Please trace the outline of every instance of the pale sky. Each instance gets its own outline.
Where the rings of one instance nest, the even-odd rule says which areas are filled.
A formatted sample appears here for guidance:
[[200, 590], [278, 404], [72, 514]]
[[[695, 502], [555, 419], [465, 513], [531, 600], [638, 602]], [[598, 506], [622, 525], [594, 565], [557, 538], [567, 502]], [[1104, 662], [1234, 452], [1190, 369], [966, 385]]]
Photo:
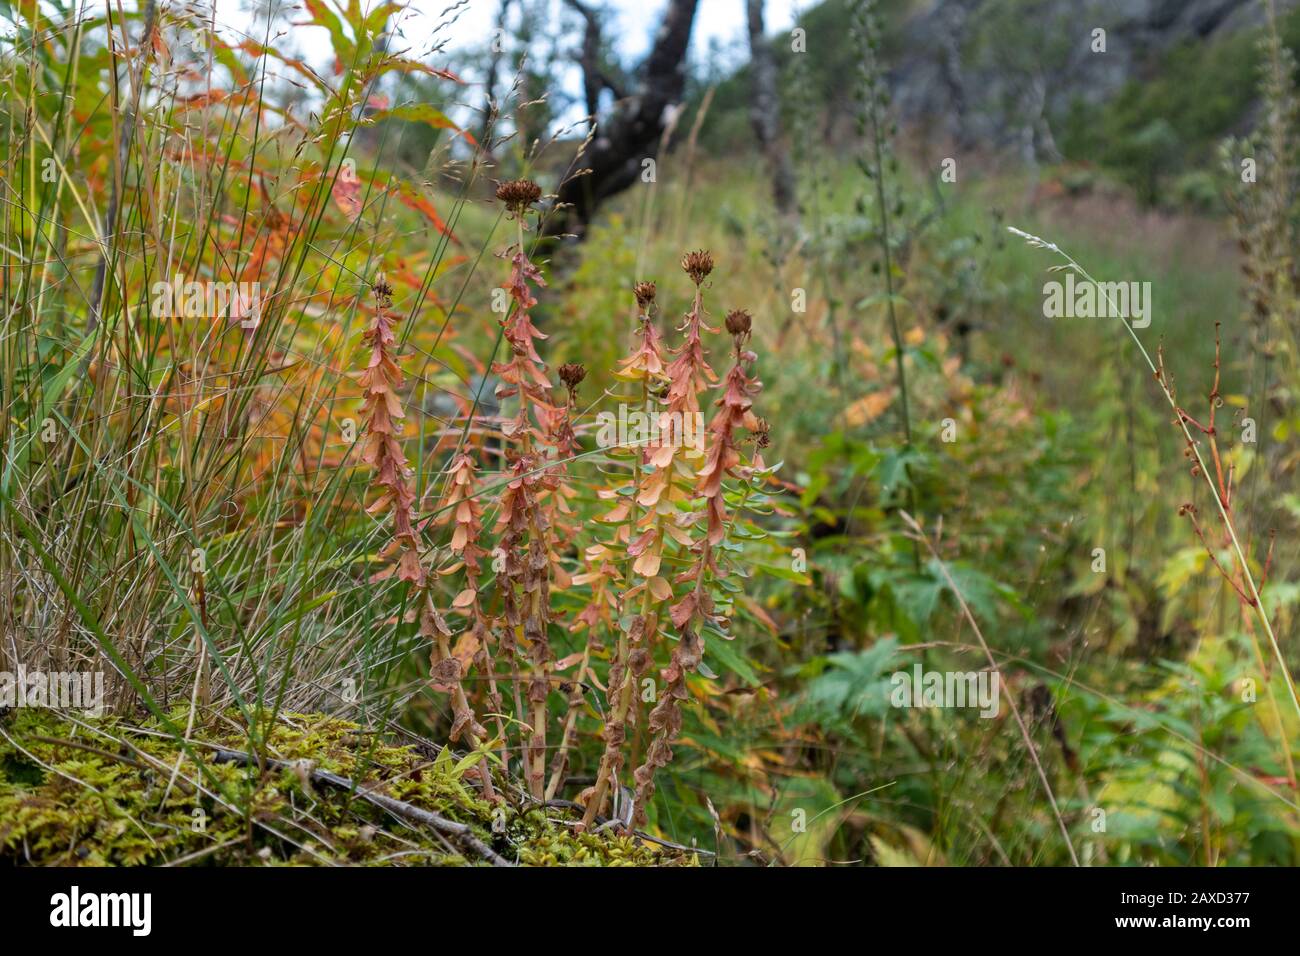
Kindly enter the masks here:
[[[450, 68], [472, 84], [482, 80], [457, 57], [457, 50], [485, 49], [492, 36], [500, 0], [408, 0], [406, 11], [389, 26], [400, 28], [400, 38], [389, 48], [432, 65]], [[298, 55], [327, 76], [333, 59], [327, 29], [311, 26], [283, 27], [283, 23], [307, 19], [301, 0], [159, 0], [163, 10], [185, 8], [210, 12], [215, 4], [217, 32], [230, 41], [250, 36], [260, 41], [266, 38], [266, 9], [281, 10], [279, 31], [269, 42], [284, 54]], [[699, 0], [689, 53], [692, 64], [730, 68], [743, 64], [748, 58], [746, 0]], [[625, 65], [635, 65], [647, 52], [667, 6], [667, 0], [588, 0], [604, 12], [604, 35]], [[579, 123], [585, 111], [581, 103], [582, 78], [579, 66], [566, 56], [558, 61], [569, 65], [559, 73], [559, 88], [573, 104], [556, 119], [562, 124]], [[768, 36], [791, 29], [798, 12], [812, 6], [817, 0], [765, 0], [765, 24]], [[574, 13], [559, 0], [540, 0], [540, 8], [550, 10], [558, 31], [564, 27], [562, 53], [576, 52], [581, 36]], [[457, 97], [462, 106], [450, 112], [458, 120], [462, 111], [478, 108], [478, 96], [467, 90]], [[373, 9], [381, 0], [361, 0], [363, 10]], [[508, 66], [503, 65], [502, 81], [508, 82]], [[348, 0], [326, 0], [332, 5], [344, 5]], [[513, 49], [508, 36], [506, 50]]]
[[[472, 83], [480, 79], [467, 70], [457, 51], [486, 48], [493, 31], [500, 0], [410, 0], [399, 22], [402, 37], [390, 48], [436, 66], [448, 67]], [[266, 9], [282, 10], [280, 30], [269, 39], [280, 52], [300, 56], [327, 75], [333, 59], [327, 30], [313, 26], [283, 27], [283, 23], [306, 20], [301, 0], [158, 0], [160, 10], [179, 14], [184, 9], [208, 18], [214, 9], [217, 31], [230, 41], [248, 37], [266, 39]], [[689, 55], [694, 65], [712, 64], [727, 69], [741, 65], [747, 60], [746, 0], [699, 0]], [[605, 12], [604, 34], [626, 66], [635, 65], [647, 52], [667, 6], [667, 0], [587, 0]], [[798, 13], [815, 4], [818, 0], [765, 0], [767, 35], [790, 30]], [[580, 100], [582, 78], [577, 64], [562, 56], [560, 62], [570, 63], [559, 77], [560, 89], [576, 101]], [[527, 0], [551, 11], [557, 30], [576, 21], [576, 15], [559, 0]], [[572, 28], [565, 31], [561, 53], [576, 52], [582, 33]], [[97, 0], [82, 0], [84, 15], [99, 14]], [[581, 117], [582, 109], [577, 105], [559, 119], [573, 123]], [[13, 26], [0, 17], [0, 35], [9, 35]], [[363, 10], [373, 9], [382, 0], [360, 0]], [[139, 0], [119, 0], [126, 9], [139, 9]], [[345, 5], [349, 0], [326, 0], [332, 5]], [[57, 17], [57, 10], [47, 7], [47, 12]]]
[[[414, 0], [408, 4], [412, 12], [407, 28], [408, 35], [418, 35], [420, 29], [429, 30], [442, 19], [446, 10], [456, 11], [456, 22], [447, 32], [452, 48], [483, 43], [493, 28], [499, 0]], [[667, 5], [663, 0], [592, 0], [609, 11], [605, 33], [625, 56], [640, 56], [644, 53]], [[691, 52], [699, 56], [715, 40], [724, 44], [745, 42], [745, 0], [699, 0]], [[796, 6], [808, 7], [813, 0], [766, 0], [766, 19], [769, 33], [792, 25]], [[238, 16], [239, 0], [216, 0], [219, 20], [228, 9]], [[303, 42], [307, 43], [308, 34], [319, 34], [311, 43], [324, 51], [329, 49], [322, 30], [303, 30]], [[564, 6], [557, 0], [552, 0], [552, 6], [558, 11]], [[375, 5], [365, 1], [362, 6], [367, 9]]]
[[[401, 22], [403, 33], [414, 54], [427, 53], [433, 45], [446, 43], [442, 59], [455, 69], [455, 50], [484, 46], [492, 34], [499, 0], [411, 0]], [[719, 44], [723, 63], [742, 63], [746, 55], [745, 0], [699, 0], [690, 53], [694, 62], [704, 62], [711, 44]], [[605, 35], [622, 57], [636, 60], [645, 54], [666, 7], [666, 0], [603, 0], [606, 13]], [[326, 30], [300, 26], [276, 42], [277, 47], [291, 47], [303, 53], [310, 62], [328, 62], [330, 48]], [[247, 0], [216, 0], [217, 24], [261, 36]], [[766, 25], [769, 34], [791, 28], [797, 9], [807, 9], [815, 0], [766, 0]], [[546, 0], [555, 11], [557, 25], [570, 22], [574, 15], [558, 0]], [[291, 11], [295, 7], [286, 0], [268, 0]], [[576, 44], [580, 34], [570, 30], [566, 38]], [[378, 0], [363, 0], [363, 8], [372, 8]], [[206, 5], [200, 0], [192, 5], [200, 8]], [[442, 22], [443, 30], [434, 29]]]

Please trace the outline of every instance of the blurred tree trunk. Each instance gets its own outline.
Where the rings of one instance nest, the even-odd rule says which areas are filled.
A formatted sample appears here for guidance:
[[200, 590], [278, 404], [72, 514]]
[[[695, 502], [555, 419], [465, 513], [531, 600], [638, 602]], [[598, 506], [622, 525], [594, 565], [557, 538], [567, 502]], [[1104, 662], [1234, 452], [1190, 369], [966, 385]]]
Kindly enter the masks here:
[[642, 173], [644, 160], [656, 158], [670, 108], [681, 100], [685, 86], [686, 54], [699, 0], [670, 0], [649, 54], [637, 70], [632, 94], [617, 101], [609, 116], [598, 119], [594, 136], [572, 173], [558, 189], [557, 212], [548, 218], [546, 232], [554, 236], [567, 230], [582, 233], [601, 203], [635, 183]]
[[797, 215], [794, 175], [788, 151], [782, 139], [775, 59], [772, 48], [765, 40], [763, 0], [746, 0], [747, 6], [749, 42], [751, 57], [751, 120], [754, 131], [769, 168], [776, 208], [783, 218]]
[[600, 56], [602, 41], [600, 22], [596, 11], [579, 0], [565, 0], [566, 4], [580, 14], [584, 21], [584, 32], [579, 61], [583, 74], [585, 103], [588, 117], [589, 129], [594, 130], [597, 120], [599, 105], [599, 96], [606, 84], [600, 68]]

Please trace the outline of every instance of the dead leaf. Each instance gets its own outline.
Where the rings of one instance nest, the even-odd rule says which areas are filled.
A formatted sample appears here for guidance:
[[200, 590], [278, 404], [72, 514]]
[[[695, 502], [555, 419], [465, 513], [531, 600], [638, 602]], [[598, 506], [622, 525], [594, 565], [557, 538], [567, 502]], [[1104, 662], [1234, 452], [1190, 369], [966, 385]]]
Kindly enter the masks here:
[[892, 404], [895, 394], [895, 390], [882, 390], [867, 395], [851, 404], [845, 411], [845, 418], [848, 424], [853, 427], [859, 427], [876, 419]]
[[339, 169], [332, 191], [333, 199], [340, 210], [351, 220], [355, 220], [359, 215], [362, 209], [361, 192], [361, 183], [354, 166], [351, 162], [345, 162]]

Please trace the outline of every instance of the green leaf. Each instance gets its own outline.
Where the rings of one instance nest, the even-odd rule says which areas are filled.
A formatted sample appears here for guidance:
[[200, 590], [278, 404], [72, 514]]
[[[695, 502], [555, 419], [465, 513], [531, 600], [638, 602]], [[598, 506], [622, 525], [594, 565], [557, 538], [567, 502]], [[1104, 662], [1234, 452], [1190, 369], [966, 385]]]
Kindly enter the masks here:
[[760, 682], [758, 675], [750, 664], [738, 651], [733, 642], [727, 639], [718, 630], [711, 628], [705, 628], [702, 633], [703, 637], [707, 638], [705, 654], [711, 656], [725, 669], [737, 675], [749, 686], [757, 686]]
[[426, 103], [408, 103], [390, 109], [375, 111], [369, 118], [376, 121], [383, 120], [397, 120], [425, 124], [435, 128], [446, 129], [462, 132], [461, 128], [441, 111]]

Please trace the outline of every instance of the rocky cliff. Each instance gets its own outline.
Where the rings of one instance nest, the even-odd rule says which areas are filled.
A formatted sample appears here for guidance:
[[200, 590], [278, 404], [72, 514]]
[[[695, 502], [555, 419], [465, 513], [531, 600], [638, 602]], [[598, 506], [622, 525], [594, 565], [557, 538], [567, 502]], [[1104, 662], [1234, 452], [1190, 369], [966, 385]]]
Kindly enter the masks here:
[[[902, 54], [891, 77], [900, 117], [963, 142], [1019, 147], [1031, 158], [1053, 158], [1058, 154], [1051, 122], [1073, 103], [1100, 104], [1155, 67], [1161, 56], [1179, 45], [1217, 43], [1224, 37], [1264, 25], [1266, 14], [1265, 0], [927, 0], [903, 22], [900, 48]], [[1275, 0], [1279, 18], [1297, 6], [1296, 0]]]

